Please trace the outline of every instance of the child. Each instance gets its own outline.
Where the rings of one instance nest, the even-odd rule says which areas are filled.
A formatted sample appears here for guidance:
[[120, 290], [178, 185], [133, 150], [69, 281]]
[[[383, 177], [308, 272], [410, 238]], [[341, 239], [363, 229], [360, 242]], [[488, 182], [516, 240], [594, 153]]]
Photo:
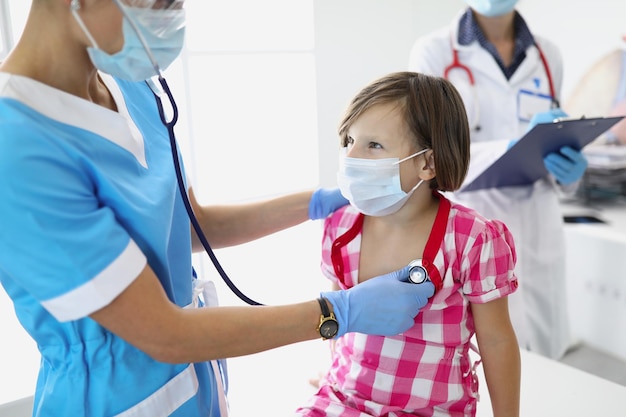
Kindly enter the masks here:
[[469, 355], [471, 337], [476, 336], [495, 416], [519, 416], [520, 361], [518, 344], [508, 315], [507, 296], [517, 289], [517, 279], [513, 272], [516, 257], [512, 237], [503, 222], [486, 219], [470, 209], [450, 202], [440, 191], [454, 191], [462, 184], [469, 164], [469, 128], [463, 103], [455, 88], [445, 79], [412, 72], [398, 72], [379, 79], [363, 89], [352, 101], [340, 126], [339, 133], [343, 152], [338, 179], [340, 190], [351, 203], [327, 218], [323, 238], [322, 271], [338, 288], [350, 288], [379, 274], [398, 269], [419, 258], [436, 289], [434, 296], [416, 318], [414, 327], [399, 335], [388, 337], [349, 333], [334, 340], [332, 366], [320, 382], [319, 389], [306, 406], [297, 410], [298, 416], [475, 416], [478, 397], [477, 379]]

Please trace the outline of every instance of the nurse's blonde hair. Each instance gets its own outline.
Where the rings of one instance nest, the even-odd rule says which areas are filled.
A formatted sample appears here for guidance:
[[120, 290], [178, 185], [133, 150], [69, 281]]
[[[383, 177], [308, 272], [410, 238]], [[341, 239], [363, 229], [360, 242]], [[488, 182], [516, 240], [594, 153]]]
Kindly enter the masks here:
[[416, 151], [426, 148], [432, 149], [436, 176], [430, 183], [430, 188], [445, 191], [453, 191], [459, 189], [468, 171], [470, 154], [470, 132], [466, 112], [462, 99], [453, 85], [445, 79], [414, 72], [395, 72], [374, 81], [361, 90], [351, 101], [341, 122], [338, 130], [341, 146], [346, 147], [348, 143], [348, 130], [358, 117], [371, 107], [380, 104], [397, 103], [403, 111], [408, 126], [414, 138]]

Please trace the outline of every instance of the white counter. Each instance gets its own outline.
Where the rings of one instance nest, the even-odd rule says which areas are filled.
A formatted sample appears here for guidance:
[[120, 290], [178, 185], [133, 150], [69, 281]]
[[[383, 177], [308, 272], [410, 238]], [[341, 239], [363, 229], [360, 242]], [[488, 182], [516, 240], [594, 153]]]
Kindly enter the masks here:
[[[624, 416], [624, 398], [626, 398], [626, 387], [606, 380], [553, 360], [522, 350], [521, 352], [522, 370], [520, 417], [557, 417]], [[493, 417], [490, 400], [483, 372], [483, 367], [479, 366], [478, 370], [480, 398], [476, 417]]]
[[[520, 417], [554, 417], [558, 416], [577, 417], [626, 415], [624, 411], [623, 398], [626, 398], [626, 387], [614, 383], [553, 360], [523, 350], [521, 351], [522, 369], [521, 398]], [[271, 406], [276, 415], [289, 415], [294, 410], [294, 406], [290, 404], [283, 407], [275, 398], [276, 392], [293, 392], [293, 384], [305, 385], [307, 374], [296, 380], [280, 379], [282, 370], [278, 369], [274, 375], [268, 375], [266, 379], [267, 384], [258, 385], [249, 395], [255, 398], [254, 408]], [[0, 417], [28, 417], [32, 408], [32, 398], [26, 398], [7, 404], [0, 404]], [[483, 373], [483, 366], [478, 366], [478, 373], [480, 388], [480, 398], [476, 417], [493, 417], [489, 395]]]
[[608, 203], [596, 204], [594, 208], [572, 203], [563, 205], [564, 214], [582, 214], [591, 215], [605, 221], [606, 224], [565, 224], [567, 256], [568, 300], [573, 337], [593, 347], [626, 361], [626, 204]]

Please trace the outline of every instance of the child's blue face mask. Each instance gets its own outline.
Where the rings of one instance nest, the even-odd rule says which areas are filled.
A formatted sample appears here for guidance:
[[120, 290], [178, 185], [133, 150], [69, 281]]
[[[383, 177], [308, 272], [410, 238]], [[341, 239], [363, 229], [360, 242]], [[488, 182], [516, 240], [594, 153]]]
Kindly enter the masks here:
[[337, 177], [338, 185], [343, 196], [361, 213], [371, 216], [383, 216], [395, 213], [403, 206], [413, 193], [423, 183], [422, 179], [408, 192], [403, 191], [401, 185], [399, 164], [426, 152], [430, 149], [424, 149], [405, 158], [366, 159], [347, 157], [345, 147], [341, 154], [340, 167]]

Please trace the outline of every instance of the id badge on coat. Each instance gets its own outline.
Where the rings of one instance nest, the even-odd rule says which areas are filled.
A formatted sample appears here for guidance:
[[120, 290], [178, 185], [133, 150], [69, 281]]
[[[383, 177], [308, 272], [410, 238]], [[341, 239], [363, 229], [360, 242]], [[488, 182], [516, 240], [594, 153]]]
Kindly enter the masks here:
[[550, 110], [552, 105], [552, 96], [524, 89], [520, 89], [517, 99], [518, 115], [519, 120], [525, 122], [529, 122], [536, 113], [541, 112], [546, 112]]

